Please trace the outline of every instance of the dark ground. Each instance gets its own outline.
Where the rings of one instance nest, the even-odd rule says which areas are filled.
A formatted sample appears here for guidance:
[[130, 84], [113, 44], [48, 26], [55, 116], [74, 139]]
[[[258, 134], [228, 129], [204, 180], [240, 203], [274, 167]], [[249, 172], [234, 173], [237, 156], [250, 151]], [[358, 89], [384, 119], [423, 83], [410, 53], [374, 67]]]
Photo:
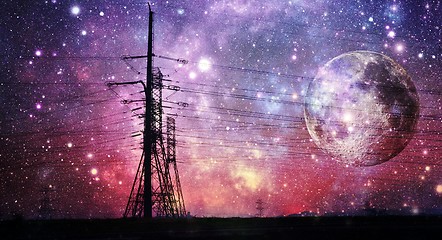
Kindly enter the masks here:
[[280, 218], [203, 218], [181, 219], [156, 219], [152, 220], [134, 219], [104, 219], [82, 220], [17, 220], [0, 221], [0, 239], [143, 239], [284, 239], [384, 239], [388, 237], [393, 239], [442, 239], [442, 216], [374, 216], [366, 217], [302, 217]]

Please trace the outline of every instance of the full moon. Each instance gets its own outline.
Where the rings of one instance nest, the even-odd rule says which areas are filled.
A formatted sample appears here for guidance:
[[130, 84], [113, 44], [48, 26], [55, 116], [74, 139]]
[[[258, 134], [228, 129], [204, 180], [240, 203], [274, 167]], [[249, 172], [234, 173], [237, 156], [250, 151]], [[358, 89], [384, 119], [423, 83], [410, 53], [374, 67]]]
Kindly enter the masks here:
[[379, 164], [387, 161], [399, 154], [407, 145], [413, 136], [419, 115], [419, 100], [416, 88], [404, 68], [390, 58], [382, 54], [368, 51], [355, 51], [340, 55], [326, 63], [318, 72], [316, 76], [309, 86], [306, 94], [304, 108], [304, 115], [307, 127], [311, 137], [317, 146], [330, 155], [333, 159], [346, 165], [359, 166], [370, 166]]

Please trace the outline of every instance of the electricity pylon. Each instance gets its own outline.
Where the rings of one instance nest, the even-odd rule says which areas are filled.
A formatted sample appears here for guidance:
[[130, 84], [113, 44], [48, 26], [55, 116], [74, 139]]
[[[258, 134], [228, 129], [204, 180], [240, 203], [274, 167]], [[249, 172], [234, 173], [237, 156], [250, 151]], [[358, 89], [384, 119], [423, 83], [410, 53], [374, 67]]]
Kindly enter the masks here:
[[[143, 85], [145, 96], [145, 107], [143, 141], [143, 151], [126, 208], [124, 213], [124, 217], [140, 217], [151, 218], [155, 215], [157, 217], [177, 217], [184, 216], [185, 210], [183, 198], [176, 165], [175, 150], [173, 150], [173, 159], [171, 159], [172, 153], [166, 154], [165, 146], [163, 138], [163, 130], [162, 120], [163, 108], [162, 103], [163, 75], [159, 69], [153, 67], [153, 14], [149, 4], [149, 27], [147, 56], [124, 56], [123, 60], [127, 60], [141, 58], [147, 58], [147, 75], [146, 82], [140, 81], [115, 83], [117, 82], [108, 83], [109, 86], [116, 85], [136, 84], [140, 83]], [[175, 178], [172, 179], [170, 172], [170, 165], [173, 165]], [[175, 144], [175, 140], [173, 139], [171, 148], [175, 149]]]
[[263, 207], [264, 203], [262, 199], [258, 199], [256, 202], [257, 206], [256, 204], [256, 208], [258, 211], [259, 212], [255, 215], [258, 217], [263, 217], [263, 213], [265, 208], [264, 209], [264, 205]]
[[173, 190], [175, 194], [175, 201], [176, 205], [175, 208], [177, 209], [180, 216], [186, 216], [186, 211], [179, 176], [176, 160], [176, 150], [175, 119], [172, 117], [167, 117], [167, 126], [166, 131], [167, 141], [167, 162], [173, 166], [173, 172], [175, 179], [174, 189]]

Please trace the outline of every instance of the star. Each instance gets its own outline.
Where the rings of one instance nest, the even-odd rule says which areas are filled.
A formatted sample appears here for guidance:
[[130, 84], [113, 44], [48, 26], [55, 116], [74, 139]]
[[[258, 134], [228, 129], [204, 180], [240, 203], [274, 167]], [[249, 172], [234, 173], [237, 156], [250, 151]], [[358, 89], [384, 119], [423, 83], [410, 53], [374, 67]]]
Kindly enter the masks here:
[[74, 15], [78, 15], [80, 12], [80, 7], [78, 6], [73, 6], [71, 9], [71, 13]]

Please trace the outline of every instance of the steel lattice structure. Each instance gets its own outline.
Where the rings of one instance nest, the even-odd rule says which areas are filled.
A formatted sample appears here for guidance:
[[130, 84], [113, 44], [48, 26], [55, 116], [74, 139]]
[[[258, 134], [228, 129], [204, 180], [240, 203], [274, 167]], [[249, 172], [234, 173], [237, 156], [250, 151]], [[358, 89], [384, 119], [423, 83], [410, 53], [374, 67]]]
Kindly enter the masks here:
[[[156, 217], [179, 217], [184, 216], [186, 212], [176, 163], [175, 121], [168, 119], [167, 138], [167, 155], [164, 142], [162, 118], [163, 112], [162, 102], [163, 76], [159, 68], [153, 68], [153, 13], [149, 7], [149, 24], [148, 47], [147, 56], [138, 56], [133, 58], [147, 57], [147, 76], [146, 83], [142, 82], [137, 83], [142, 83], [146, 97], [144, 130], [143, 137], [143, 151], [134, 181], [126, 208], [124, 213], [124, 217], [139, 217], [152, 218], [154, 213]], [[173, 179], [170, 172], [170, 166], [173, 166]]]
[[175, 123], [175, 119], [171, 117], [167, 117], [167, 126], [166, 130], [167, 142], [167, 160], [168, 164], [173, 166], [173, 173], [175, 178], [174, 179], [173, 191], [175, 194], [175, 200], [176, 206], [173, 207], [177, 210], [177, 214], [180, 216], [184, 216], [187, 214], [186, 211], [181, 187], [176, 160], [176, 146]]

